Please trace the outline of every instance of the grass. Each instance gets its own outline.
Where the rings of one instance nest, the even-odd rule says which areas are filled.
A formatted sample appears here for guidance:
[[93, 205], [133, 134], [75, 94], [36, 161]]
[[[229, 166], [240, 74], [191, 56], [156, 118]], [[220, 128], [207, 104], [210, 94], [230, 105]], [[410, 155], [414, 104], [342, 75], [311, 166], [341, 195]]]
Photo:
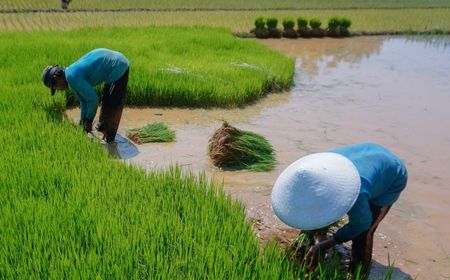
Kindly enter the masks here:
[[127, 131], [127, 137], [131, 139], [134, 142], [140, 144], [154, 142], [173, 142], [175, 139], [175, 131], [171, 130], [166, 124], [162, 123], [152, 123], [140, 128], [131, 129]]
[[269, 142], [263, 137], [255, 133], [238, 129], [225, 122], [214, 134], [209, 141], [209, 154], [213, 164], [219, 167], [227, 169], [236, 170], [247, 169], [245, 170], [260, 172], [273, 170], [275, 163], [275, 154], [273, 149]]
[[[417, 7], [450, 7], [449, 1], [443, 0], [401, 0], [397, 1], [387, 0], [369, 0], [365, 1], [359, 0], [313, 0], [309, 1], [301, 0], [283, 0], [279, 1], [263, 0], [247, 0], [243, 1], [237, 0], [218, 0], [214, 1], [206, 0], [169, 0], [171, 1], [157, 0], [150, 1], [146, 0], [118, 0], [114, 1], [92, 0], [73, 0], [69, 7], [73, 9], [112, 9], [135, 8], [170, 9], [182, 8], [224, 9], [262, 9], [279, 8], [290, 9], [294, 8], [299, 9], [348, 8], [394, 8]], [[53, 8], [57, 9], [60, 8], [60, 1], [52, 0], [41, 0], [37, 1], [31, 0], [1, 0], [0, 9], [28, 9], [37, 8], [46, 9]]]
[[231, 107], [243, 105], [262, 97], [269, 92], [287, 88], [291, 85], [294, 69], [294, 60], [252, 41], [238, 39], [232, 36], [230, 31], [226, 29], [177, 27], [177, 28], [159, 27], [161, 28], [92, 29], [69, 32], [45, 32], [0, 34], [0, 40], [5, 45], [4, 50], [11, 54], [6, 58], [10, 63], [20, 51], [30, 55], [28, 65], [34, 69], [33, 73], [24, 79], [30, 80], [36, 78], [47, 64], [69, 65], [87, 52], [98, 47], [104, 47], [119, 51], [125, 54], [131, 62], [127, 101], [129, 105], [212, 107]]
[[225, 27], [234, 31], [249, 32], [254, 26], [254, 19], [258, 17], [274, 17], [281, 19], [286, 17], [297, 18], [301, 16], [310, 19], [316, 16], [325, 23], [330, 16], [347, 17], [353, 20], [351, 32], [381, 32], [398, 31], [408, 33], [413, 31], [422, 32], [437, 30], [450, 31], [450, 8], [424, 9], [409, 9], [389, 9], [385, 10], [373, 9], [350, 10], [340, 9], [307, 10], [297, 11], [212, 11], [190, 12], [115, 12], [89, 13], [46, 13], [0, 14], [0, 31], [64, 31], [90, 27], [142, 27], [165, 26], [197, 26], [202, 25], [216, 27]]

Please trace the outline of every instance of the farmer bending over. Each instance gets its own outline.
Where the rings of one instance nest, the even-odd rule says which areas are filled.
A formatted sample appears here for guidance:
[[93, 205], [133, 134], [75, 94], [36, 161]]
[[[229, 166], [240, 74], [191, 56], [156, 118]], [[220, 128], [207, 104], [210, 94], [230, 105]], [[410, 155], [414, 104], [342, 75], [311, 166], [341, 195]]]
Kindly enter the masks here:
[[362, 273], [367, 275], [371, 262], [374, 232], [391, 207], [407, 184], [407, 171], [402, 161], [383, 146], [371, 143], [362, 143], [336, 149], [327, 152], [312, 154], [299, 159], [284, 170], [275, 183], [272, 194], [272, 206], [275, 213], [282, 221], [291, 226], [303, 230], [313, 230], [320, 229], [338, 221], [347, 213], [349, 218], [349, 223], [342, 227], [331, 237], [311, 247], [305, 258], [309, 271], [317, 266], [319, 254], [323, 254], [329, 249], [337, 244], [352, 240], [352, 258], [349, 271], [354, 272], [358, 264], [362, 264]]
[[77, 61], [66, 68], [58, 66], [48, 66], [43, 70], [42, 79], [45, 85], [50, 88], [53, 97], [55, 90], [67, 90], [69, 85], [75, 91], [80, 104], [80, 124], [82, 124], [85, 132], [90, 133], [99, 102], [97, 94], [94, 88], [97, 84], [105, 83], [101, 100], [102, 104], [98, 123], [96, 129], [104, 134], [104, 140], [109, 143], [114, 141], [120, 121], [125, 100], [129, 73], [129, 61], [124, 55], [118, 52], [102, 48], [93, 50], [82, 57]]

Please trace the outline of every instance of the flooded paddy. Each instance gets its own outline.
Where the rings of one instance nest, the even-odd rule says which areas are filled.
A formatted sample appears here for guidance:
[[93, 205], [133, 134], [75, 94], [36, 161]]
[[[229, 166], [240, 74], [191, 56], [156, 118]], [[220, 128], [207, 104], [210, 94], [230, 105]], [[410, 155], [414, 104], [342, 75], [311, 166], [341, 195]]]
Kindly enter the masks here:
[[[450, 161], [450, 77], [450, 40], [446, 37], [363, 37], [347, 39], [286, 40], [266, 40], [261, 43], [297, 58], [295, 84], [290, 92], [269, 95], [260, 101], [244, 108], [227, 110], [181, 109], [166, 109], [158, 108], [140, 109], [126, 108], [123, 114], [120, 131], [123, 136], [128, 128], [140, 127], [152, 122], [165, 122], [176, 131], [177, 142], [165, 144], [148, 144], [136, 146], [139, 154], [128, 160], [149, 170], [168, 166], [176, 162], [197, 172], [204, 170], [224, 184], [225, 190], [246, 204], [248, 216], [255, 221], [258, 236], [264, 240], [275, 239], [285, 243], [296, 234], [295, 230], [281, 223], [274, 215], [270, 208], [270, 196], [273, 183], [282, 170], [292, 162], [304, 155], [354, 143], [366, 141], [376, 142], [386, 146], [405, 160], [410, 176], [408, 186], [378, 229], [374, 246], [375, 273], [382, 273], [389, 258], [396, 268], [394, 278], [445, 279], [450, 278], [450, 194], [448, 165]], [[274, 171], [264, 173], [220, 171], [212, 166], [207, 157], [208, 139], [221, 124], [222, 119], [239, 128], [253, 131], [266, 137], [276, 149], [278, 163]], [[66, 112], [69, 117], [77, 120], [79, 112], [75, 109]]]

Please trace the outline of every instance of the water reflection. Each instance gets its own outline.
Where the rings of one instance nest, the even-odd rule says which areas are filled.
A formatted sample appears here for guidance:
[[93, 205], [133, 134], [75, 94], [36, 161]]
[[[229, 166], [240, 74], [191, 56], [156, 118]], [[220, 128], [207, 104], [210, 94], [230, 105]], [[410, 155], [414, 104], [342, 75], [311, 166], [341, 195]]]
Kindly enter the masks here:
[[123, 159], [125, 160], [130, 159], [138, 155], [139, 151], [137, 147], [128, 139], [124, 137], [119, 134], [117, 134], [114, 142], [108, 143], [103, 144], [106, 148], [110, 157], [113, 158]]
[[[336, 68], [341, 63], [347, 63], [357, 65], [364, 59], [366, 59], [374, 55], [379, 54], [385, 41], [384, 37], [373, 36], [375, 37], [350, 38], [334, 39], [299, 39], [295, 41], [290, 40], [276, 39], [265, 40], [260, 42], [265, 45], [276, 49], [290, 56], [295, 57], [301, 60], [302, 70], [310, 72], [312, 74], [317, 75], [320, 69], [320, 64], [325, 63], [328, 68]], [[297, 66], [297, 71], [301, 68]]]

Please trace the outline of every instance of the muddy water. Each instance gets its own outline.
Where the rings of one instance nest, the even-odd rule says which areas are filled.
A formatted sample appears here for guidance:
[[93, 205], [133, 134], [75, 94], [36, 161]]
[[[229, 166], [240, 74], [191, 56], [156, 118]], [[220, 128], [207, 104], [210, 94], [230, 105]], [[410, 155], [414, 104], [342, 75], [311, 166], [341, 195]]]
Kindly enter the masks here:
[[[448, 38], [363, 37], [348, 39], [293, 40], [268, 40], [261, 43], [297, 58], [295, 84], [290, 92], [270, 95], [257, 103], [242, 109], [224, 110], [154, 109], [126, 109], [122, 119], [120, 131], [145, 125], [150, 122], [163, 121], [176, 130], [177, 142], [168, 144], [149, 144], [138, 146], [139, 154], [130, 161], [149, 169], [167, 166], [176, 162], [195, 171], [204, 170], [223, 183], [226, 190], [246, 204], [248, 216], [255, 221], [258, 236], [265, 240], [274, 238], [286, 244], [297, 232], [275, 218], [270, 208], [270, 195], [273, 182], [284, 168], [301, 156], [344, 145], [365, 141], [372, 141], [385, 145], [406, 161], [410, 176], [408, 187], [378, 229], [374, 249], [374, 275], [384, 272], [388, 259], [395, 264], [395, 278], [400, 279], [409, 279], [416, 276], [420, 279], [448, 279], [450, 275], [450, 196], [448, 164], [450, 160], [450, 77], [450, 42]], [[276, 149], [278, 163], [275, 170], [267, 173], [223, 172], [212, 167], [207, 156], [207, 142], [209, 137], [220, 124], [223, 119], [240, 128], [254, 131], [266, 137]], [[77, 120], [78, 110], [69, 110], [68, 116]]]

